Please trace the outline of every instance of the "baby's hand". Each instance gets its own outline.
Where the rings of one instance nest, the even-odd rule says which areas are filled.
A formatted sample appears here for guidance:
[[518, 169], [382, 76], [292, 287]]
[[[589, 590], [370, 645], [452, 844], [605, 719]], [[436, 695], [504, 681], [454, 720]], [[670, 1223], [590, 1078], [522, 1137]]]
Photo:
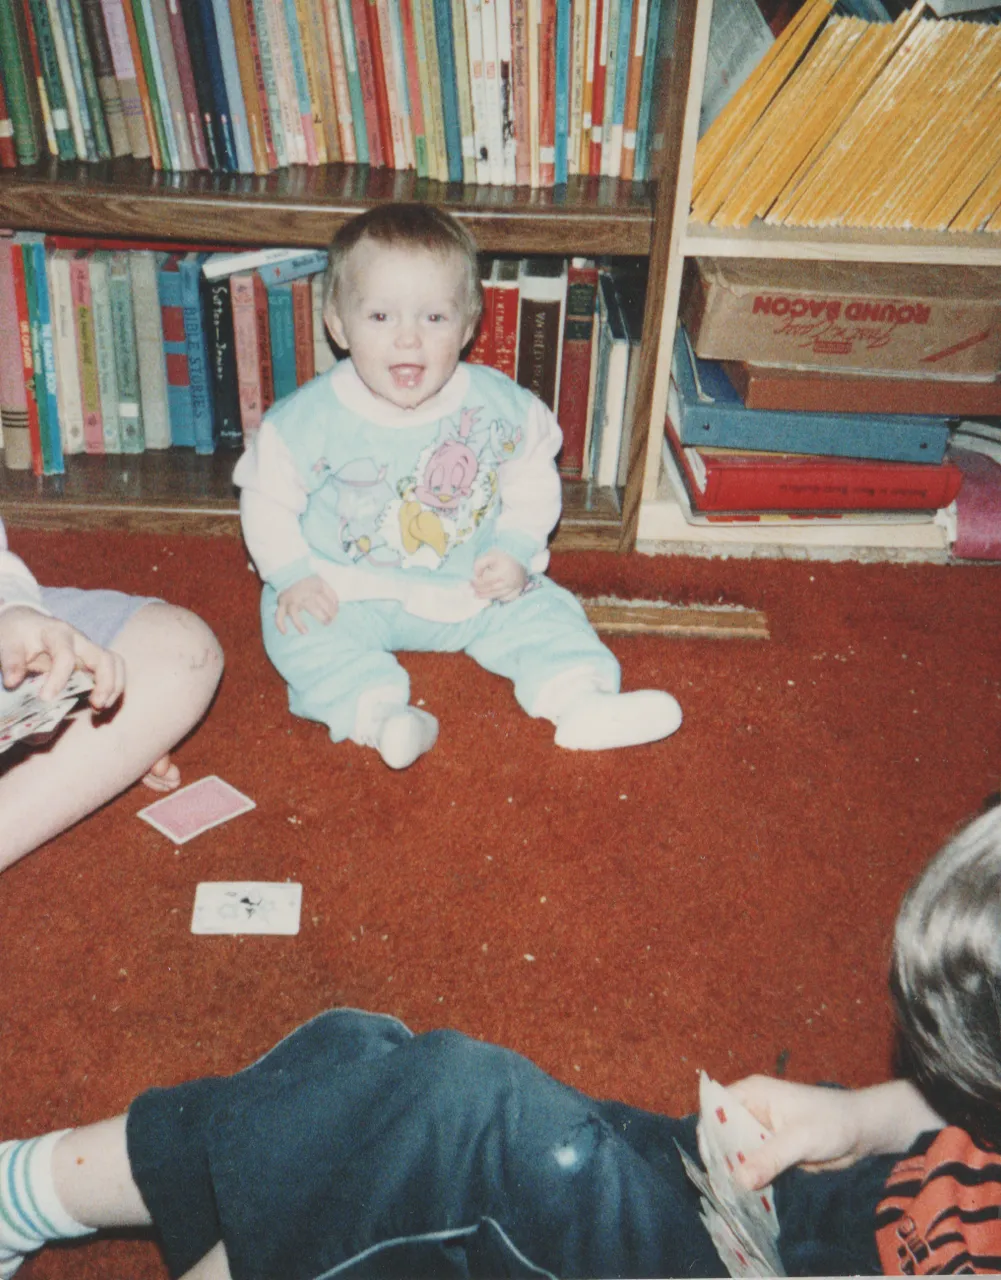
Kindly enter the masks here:
[[525, 568], [509, 554], [498, 549], [493, 549], [477, 559], [474, 564], [474, 575], [472, 581], [475, 594], [480, 598], [508, 602], [518, 597], [524, 589], [527, 579]]
[[303, 614], [309, 614], [323, 625], [327, 625], [335, 619], [339, 605], [338, 597], [331, 586], [320, 575], [314, 574], [300, 580], [279, 593], [276, 614], [276, 624], [282, 635], [286, 634], [286, 623], [289, 619], [301, 634], [306, 634], [308, 629]]

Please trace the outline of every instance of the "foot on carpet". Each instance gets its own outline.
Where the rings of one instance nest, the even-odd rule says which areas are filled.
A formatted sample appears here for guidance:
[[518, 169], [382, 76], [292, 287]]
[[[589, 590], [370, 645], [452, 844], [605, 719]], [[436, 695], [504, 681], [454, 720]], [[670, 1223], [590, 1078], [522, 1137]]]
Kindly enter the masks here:
[[649, 743], [668, 737], [680, 727], [682, 714], [680, 706], [674, 696], [659, 690], [640, 690], [623, 694], [596, 692], [584, 696], [568, 711], [561, 715], [557, 723], [555, 738], [556, 745], [571, 750], [602, 750]]

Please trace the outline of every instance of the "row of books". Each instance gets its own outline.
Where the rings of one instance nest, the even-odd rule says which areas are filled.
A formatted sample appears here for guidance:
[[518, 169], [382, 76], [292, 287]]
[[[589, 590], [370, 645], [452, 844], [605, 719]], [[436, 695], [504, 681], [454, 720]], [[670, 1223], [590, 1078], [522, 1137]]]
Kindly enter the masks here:
[[[246, 445], [270, 405], [333, 364], [337, 354], [328, 341], [323, 321], [322, 281], [328, 255], [322, 250], [286, 249], [208, 253], [22, 232], [0, 236], [0, 308], [17, 321], [0, 328], [0, 419], [5, 466], [46, 475], [63, 473], [67, 454], [131, 454], [177, 446], [203, 454]], [[498, 368], [540, 396], [560, 416], [567, 442], [559, 462], [564, 476], [622, 485], [636, 378], [645, 279], [635, 270], [600, 268], [590, 259], [483, 258], [484, 313], [467, 358]]]
[[691, 214], [699, 224], [746, 228], [756, 219], [781, 226], [983, 231], [1001, 231], [1001, 136], [997, 128], [996, 87], [1001, 60], [1001, 26], [988, 22], [926, 18], [918, 4], [889, 24], [832, 14], [833, 0], [807, 0], [698, 141]]
[[163, 169], [259, 173], [294, 164], [356, 163], [409, 170], [431, 180], [550, 188], [577, 174], [642, 179], [648, 175], [654, 78], [662, 46], [670, 41], [659, 0], [19, 0], [0, 0], [0, 166], [31, 165], [47, 152], [62, 159], [92, 161], [130, 154]]

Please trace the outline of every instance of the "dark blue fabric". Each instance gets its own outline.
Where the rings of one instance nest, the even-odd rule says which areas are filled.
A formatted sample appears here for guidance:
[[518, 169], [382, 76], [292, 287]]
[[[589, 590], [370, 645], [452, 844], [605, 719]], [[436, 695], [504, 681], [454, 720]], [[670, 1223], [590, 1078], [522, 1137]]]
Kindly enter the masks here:
[[[698, 1196], [683, 1173], [673, 1140], [695, 1154], [694, 1118], [677, 1120], [590, 1098], [554, 1080], [517, 1054], [446, 1030], [415, 1037], [395, 1019], [340, 1009], [308, 1022], [252, 1067], [227, 1080], [198, 1082], [143, 1094], [129, 1111], [128, 1140], [134, 1175], [159, 1230], [171, 1274], [181, 1275], [220, 1238], [225, 1240], [234, 1280], [315, 1280], [319, 1277], [719, 1276], [725, 1271], [699, 1219]], [[808, 1243], [794, 1227], [801, 1217], [810, 1235], [829, 1211], [840, 1221], [819, 1231], [831, 1248], [806, 1248], [812, 1274], [856, 1273], [873, 1269], [872, 1219], [876, 1195], [856, 1171], [838, 1193], [820, 1194], [828, 1175], [798, 1175], [778, 1190], [781, 1223], [796, 1251]]]

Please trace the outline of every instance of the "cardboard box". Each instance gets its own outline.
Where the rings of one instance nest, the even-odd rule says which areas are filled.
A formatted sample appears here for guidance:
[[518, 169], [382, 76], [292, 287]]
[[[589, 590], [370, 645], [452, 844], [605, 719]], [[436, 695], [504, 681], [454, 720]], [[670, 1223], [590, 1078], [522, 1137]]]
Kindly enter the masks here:
[[687, 262], [680, 314], [700, 358], [847, 371], [887, 370], [936, 377], [959, 374], [994, 374], [1001, 370], [1001, 269], [995, 268], [743, 259], [700, 259]]

